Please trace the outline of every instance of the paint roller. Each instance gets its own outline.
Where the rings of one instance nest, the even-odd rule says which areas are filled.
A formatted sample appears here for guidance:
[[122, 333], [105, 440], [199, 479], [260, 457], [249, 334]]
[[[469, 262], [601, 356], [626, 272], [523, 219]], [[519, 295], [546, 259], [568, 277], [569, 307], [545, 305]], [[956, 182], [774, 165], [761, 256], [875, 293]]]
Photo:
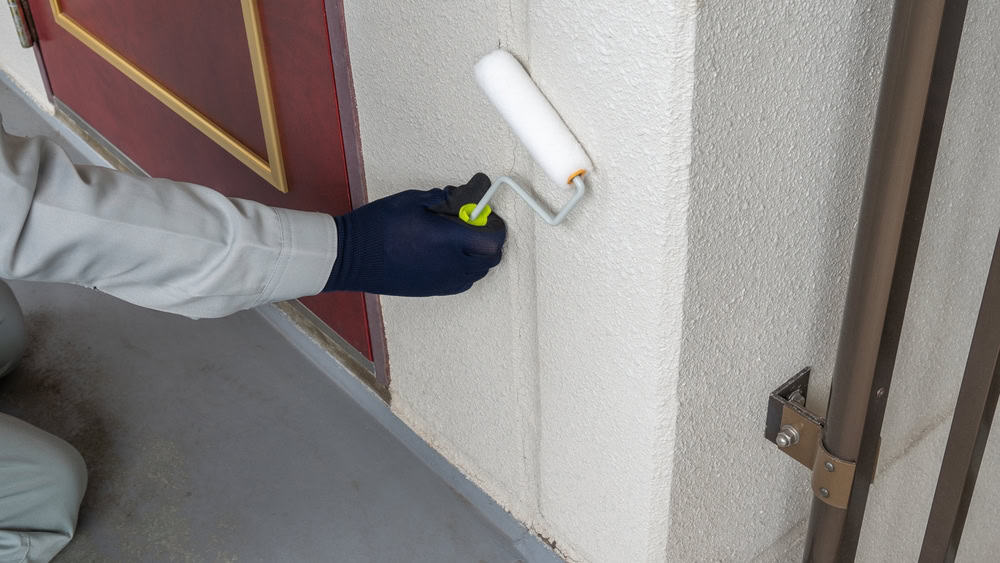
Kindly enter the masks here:
[[514, 180], [506, 176], [496, 179], [478, 204], [466, 204], [460, 211], [460, 218], [473, 225], [484, 225], [489, 212], [489, 202], [500, 187], [507, 184], [550, 225], [560, 224], [585, 193], [584, 175], [594, 167], [580, 144], [519, 62], [509, 53], [501, 49], [484, 56], [475, 66], [475, 73], [478, 84], [534, 159], [555, 184], [574, 186], [574, 195], [554, 216]]

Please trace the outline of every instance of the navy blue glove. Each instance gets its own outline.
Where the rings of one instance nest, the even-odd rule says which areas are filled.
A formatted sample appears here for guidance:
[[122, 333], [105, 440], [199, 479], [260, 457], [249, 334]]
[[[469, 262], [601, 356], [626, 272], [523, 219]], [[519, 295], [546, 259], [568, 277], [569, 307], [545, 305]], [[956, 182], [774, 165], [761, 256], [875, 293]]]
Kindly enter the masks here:
[[449, 295], [464, 292], [500, 262], [506, 235], [506, 225], [496, 213], [490, 214], [486, 225], [481, 227], [469, 226], [458, 217], [458, 210], [463, 204], [478, 202], [490, 185], [490, 179], [480, 172], [463, 186], [423, 191], [409, 190], [370, 203], [335, 219], [338, 231], [338, 255], [324, 291], [347, 290], [390, 295], [413, 296]]

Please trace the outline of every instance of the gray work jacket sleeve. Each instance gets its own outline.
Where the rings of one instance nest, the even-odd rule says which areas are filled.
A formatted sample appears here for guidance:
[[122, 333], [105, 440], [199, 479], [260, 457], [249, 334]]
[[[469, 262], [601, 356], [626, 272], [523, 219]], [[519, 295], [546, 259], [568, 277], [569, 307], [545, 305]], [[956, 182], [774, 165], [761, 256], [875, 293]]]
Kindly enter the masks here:
[[74, 165], [58, 145], [45, 138], [20, 138], [4, 133], [0, 124], [0, 278], [71, 283], [94, 288], [144, 307], [195, 317], [217, 317], [270, 302], [316, 294], [322, 290], [337, 255], [336, 225], [330, 215], [279, 209], [244, 200], [227, 198], [207, 187], [165, 180], [140, 178], [101, 167]]

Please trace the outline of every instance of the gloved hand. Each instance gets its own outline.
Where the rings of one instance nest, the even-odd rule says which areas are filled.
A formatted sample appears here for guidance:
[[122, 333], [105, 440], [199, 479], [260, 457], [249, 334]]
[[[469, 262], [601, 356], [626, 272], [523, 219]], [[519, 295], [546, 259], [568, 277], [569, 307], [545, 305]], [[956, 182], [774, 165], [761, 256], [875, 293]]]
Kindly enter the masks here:
[[459, 208], [464, 204], [478, 202], [490, 185], [490, 178], [479, 172], [464, 186], [423, 191], [409, 190], [370, 203], [335, 219], [338, 231], [338, 255], [324, 291], [347, 290], [390, 295], [413, 296], [449, 295], [466, 291], [500, 261], [506, 236], [506, 223], [496, 214], [491, 212], [486, 225], [479, 227], [468, 225], [458, 217]]

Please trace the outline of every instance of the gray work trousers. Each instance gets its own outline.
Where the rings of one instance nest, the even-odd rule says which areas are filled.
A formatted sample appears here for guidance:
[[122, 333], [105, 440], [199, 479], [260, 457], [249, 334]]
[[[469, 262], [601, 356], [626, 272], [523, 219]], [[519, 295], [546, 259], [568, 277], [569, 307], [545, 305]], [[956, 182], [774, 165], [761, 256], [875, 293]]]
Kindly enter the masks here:
[[[86, 468], [80, 454], [68, 443], [31, 425], [0, 412], [0, 563], [48, 562], [71, 540], [75, 529], [78, 511], [86, 486]], [[12, 368], [23, 347], [23, 323], [20, 310], [9, 288], [0, 280], [0, 379]]]
[[86, 486], [86, 469], [82, 457], [72, 446], [60, 439], [13, 417], [0, 413], [0, 563], [49, 562], [73, 537], [79, 508]]

